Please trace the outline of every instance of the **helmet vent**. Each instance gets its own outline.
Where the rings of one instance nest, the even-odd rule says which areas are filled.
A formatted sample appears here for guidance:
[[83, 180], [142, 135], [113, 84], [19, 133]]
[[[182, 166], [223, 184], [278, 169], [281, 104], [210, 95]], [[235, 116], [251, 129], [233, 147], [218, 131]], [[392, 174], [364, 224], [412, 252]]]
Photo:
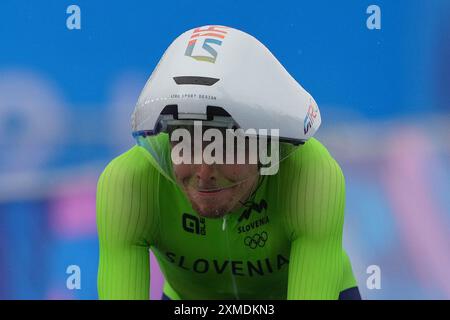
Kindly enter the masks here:
[[179, 85], [184, 85], [188, 84], [193, 85], [200, 85], [211, 86], [220, 80], [221, 79], [215, 78], [206, 77], [194, 76], [181, 76], [177, 77], [173, 77], [174, 81]]

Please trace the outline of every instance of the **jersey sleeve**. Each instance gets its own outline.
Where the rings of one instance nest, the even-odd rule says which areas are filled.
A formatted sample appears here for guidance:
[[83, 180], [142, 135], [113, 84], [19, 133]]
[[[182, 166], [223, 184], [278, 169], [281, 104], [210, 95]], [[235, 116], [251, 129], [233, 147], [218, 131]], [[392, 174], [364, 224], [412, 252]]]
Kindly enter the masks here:
[[287, 219], [286, 223], [291, 239], [291, 245], [287, 299], [338, 299], [343, 279], [343, 254], [342, 241], [345, 199], [345, 182], [341, 168], [324, 147], [315, 139], [307, 142], [297, 153], [296, 157], [289, 165], [289, 188], [287, 192], [290, 198], [287, 202]]
[[99, 178], [97, 189], [96, 210], [100, 252], [97, 283], [98, 287], [98, 294], [100, 299], [149, 299], [150, 274], [149, 257], [149, 246], [153, 244], [157, 228], [157, 223], [155, 208], [157, 193], [152, 186], [156, 184], [157, 174], [149, 166], [138, 147], [134, 147], [110, 162]]

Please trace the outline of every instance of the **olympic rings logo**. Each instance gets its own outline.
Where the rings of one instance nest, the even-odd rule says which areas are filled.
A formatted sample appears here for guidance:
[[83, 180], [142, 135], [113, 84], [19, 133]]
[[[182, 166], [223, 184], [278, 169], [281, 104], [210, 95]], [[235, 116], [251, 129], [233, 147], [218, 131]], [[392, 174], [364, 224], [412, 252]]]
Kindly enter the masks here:
[[247, 236], [244, 240], [244, 244], [252, 249], [254, 249], [258, 247], [264, 247], [265, 244], [268, 238], [268, 234], [265, 231], [260, 234], [258, 234], [258, 233], [250, 237], [251, 236]]

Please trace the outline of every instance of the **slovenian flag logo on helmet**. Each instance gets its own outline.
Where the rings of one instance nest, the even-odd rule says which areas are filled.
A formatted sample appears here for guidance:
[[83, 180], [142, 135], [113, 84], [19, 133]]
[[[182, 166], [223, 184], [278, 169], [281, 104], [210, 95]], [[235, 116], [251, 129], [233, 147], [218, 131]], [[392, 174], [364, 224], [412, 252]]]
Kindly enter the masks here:
[[315, 122], [318, 115], [318, 107], [314, 100], [310, 99], [309, 108], [308, 106], [308, 111], [304, 120], [304, 134], [306, 135], [311, 127], [313, 126]]
[[[226, 35], [228, 27], [222, 26], [209, 26], [205, 27], [200, 27], [195, 29], [192, 34], [189, 40], [188, 45], [185, 52], [185, 56], [189, 56], [198, 61], [203, 61], [213, 63], [215, 63], [218, 54], [216, 50], [212, 45], [216, 45], [221, 46], [222, 42]], [[194, 51], [199, 51], [203, 50], [210, 55], [194, 55]], [[197, 49], [198, 46], [202, 47]]]

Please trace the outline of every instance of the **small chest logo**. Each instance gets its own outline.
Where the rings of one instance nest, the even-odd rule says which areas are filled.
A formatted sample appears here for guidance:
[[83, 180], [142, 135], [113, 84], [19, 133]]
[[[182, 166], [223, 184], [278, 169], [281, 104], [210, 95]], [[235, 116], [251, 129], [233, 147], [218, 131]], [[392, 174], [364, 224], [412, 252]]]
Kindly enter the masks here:
[[182, 225], [184, 230], [190, 233], [193, 233], [201, 235], [206, 235], [206, 229], [205, 218], [201, 217], [200, 218], [193, 215], [187, 214], [189, 213], [184, 213], [182, 217]]
[[244, 244], [252, 249], [254, 249], [258, 247], [262, 247], [261, 248], [265, 246], [267, 239], [268, 241], [268, 235], [265, 231], [260, 234], [257, 233], [252, 236], [247, 236], [244, 240]]

